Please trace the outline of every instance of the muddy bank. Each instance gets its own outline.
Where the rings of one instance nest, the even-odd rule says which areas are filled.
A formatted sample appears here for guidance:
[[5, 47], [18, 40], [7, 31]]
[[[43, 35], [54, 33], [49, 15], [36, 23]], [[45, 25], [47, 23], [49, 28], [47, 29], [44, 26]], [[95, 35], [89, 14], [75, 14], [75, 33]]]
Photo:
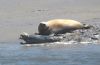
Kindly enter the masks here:
[[64, 35], [65, 37], [63, 41], [66, 41], [64, 42], [69, 41], [74, 41], [80, 43], [80, 42], [84, 42], [89, 43], [87, 42], [92, 43], [100, 43], [100, 29], [99, 25], [94, 25], [94, 27], [90, 29], [82, 30], [78, 30], [74, 31], [71, 33], [67, 33]]

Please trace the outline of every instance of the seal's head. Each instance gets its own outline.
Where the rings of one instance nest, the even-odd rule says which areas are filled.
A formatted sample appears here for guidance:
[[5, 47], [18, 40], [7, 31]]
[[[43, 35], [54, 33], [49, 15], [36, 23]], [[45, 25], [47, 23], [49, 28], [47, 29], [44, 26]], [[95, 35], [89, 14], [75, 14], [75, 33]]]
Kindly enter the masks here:
[[38, 27], [39, 34], [42, 35], [48, 35], [50, 31], [49, 32], [49, 27], [47, 22], [41, 22]]
[[30, 35], [28, 33], [24, 32], [20, 35], [20, 38], [18, 39], [24, 39], [28, 37]]

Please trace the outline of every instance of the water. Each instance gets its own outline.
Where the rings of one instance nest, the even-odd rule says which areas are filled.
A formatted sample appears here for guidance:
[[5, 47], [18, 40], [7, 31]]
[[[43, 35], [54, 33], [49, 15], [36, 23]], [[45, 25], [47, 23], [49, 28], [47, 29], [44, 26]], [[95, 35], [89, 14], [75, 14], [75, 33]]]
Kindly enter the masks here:
[[63, 65], [61, 64], [66, 65], [100, 65], [100, 45], [98, 44], [85, 44], [87, 45], [83, 44], [49, 44], [51, 43], [45, 44], [25, 45], [21, 45], [18, 43], [1, 43], [0, 46], [0, 65]]

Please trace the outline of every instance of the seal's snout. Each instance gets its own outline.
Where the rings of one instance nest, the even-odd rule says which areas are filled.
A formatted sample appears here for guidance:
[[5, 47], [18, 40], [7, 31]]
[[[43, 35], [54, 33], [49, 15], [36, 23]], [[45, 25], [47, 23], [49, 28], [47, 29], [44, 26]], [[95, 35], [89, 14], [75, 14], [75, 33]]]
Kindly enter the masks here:
[[25, 35], [23, 35], [21, 34], [19, 38], [19, 39], [23, 39]]

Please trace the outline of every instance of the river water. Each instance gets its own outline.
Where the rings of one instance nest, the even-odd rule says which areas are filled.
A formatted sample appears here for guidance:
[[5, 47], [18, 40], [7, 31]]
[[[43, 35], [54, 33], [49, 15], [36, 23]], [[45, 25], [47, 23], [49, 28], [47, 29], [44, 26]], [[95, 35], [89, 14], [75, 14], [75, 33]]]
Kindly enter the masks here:
[[45, 44], [25, 45], [21, 45], [18, 43], [2, 43], [4, 44], [0, 44], [0, 65], [100, 65], [100, 45], [96, 44], [66, 44], [68, 43], [64, 44], [57, 44], [53, 43], [55, 44], [51, 43], [51, 44], [49, 43]]
[[95, 23], [100, 24], [100, 0], [0, 0], [0, 65], [100, 65], [100, 45], [99, 43], [83, 44], [68, 44], [67, 42], [61, 43], [52, 43], [33, 45], [21, 45], [20, 42], [21, 40], [18, 39], [20, 35], [22, 32], [26, 32], [30, 34], [37, 32], [37, 27], [39, 23], [39, 22], [57, 18], [62, 18], [67, 19], [65, 18], [77, 20], [81, 22], [95, 24]]

